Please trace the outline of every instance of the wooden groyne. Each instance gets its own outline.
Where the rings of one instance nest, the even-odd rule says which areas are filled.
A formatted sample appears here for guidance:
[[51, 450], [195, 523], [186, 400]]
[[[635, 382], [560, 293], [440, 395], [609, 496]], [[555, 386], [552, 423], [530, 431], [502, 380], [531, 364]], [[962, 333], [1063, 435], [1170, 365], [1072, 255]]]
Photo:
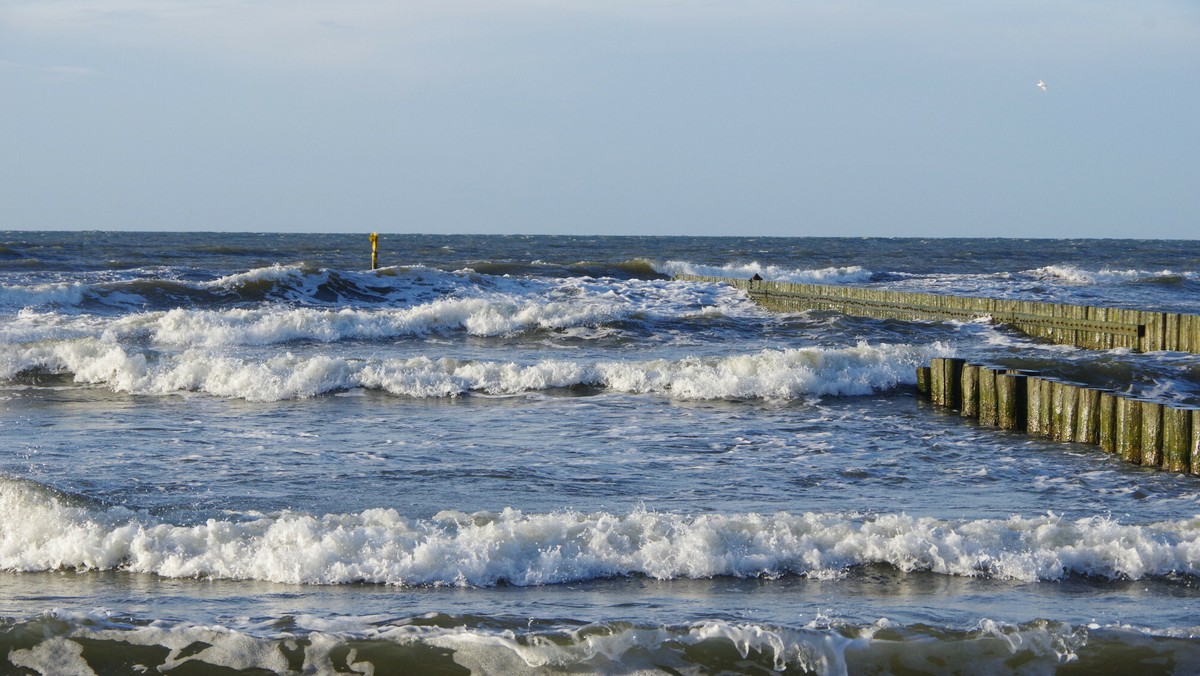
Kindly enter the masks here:
[[[970, 364], [959, 358], [940, 358], [917, 370], [917, 389], [938, 405], [977, 420], [980, 425], [1030, 434], [1064, 442], [1090, 444], [1134, 464], [1200, 475], [1200, 409], [1153, 401], [1046, 377], [1037, 372], [990, 365]], [[1055, 343], [1094, 349], [1126, 348], [1134, 352], [1172, 351], [1200, 354], [1200, 315], [897, 291], [869, 288], [681, 275], [677, 279], [727, 284], [743, 290], [762, 306], [779, 311], [830, 310], [856, 316], [908, 320], [991, 321]]]
[[1016, 431], [1060, 441], [1095, 445], [1101, 450], [1138, 465], [1200, 475], [1200, 410], [1131, 397], [1109, 391], [1046, 378], [1037, 373], [996, 366], [970, 364], [959, 358], [935, 358], [929, 367], [917, 367], [917, 388], [937, 405], [976, 419], [983, 426]]
[[724, 283], [745, 290], [753, 300], [770, 309], [786, 311], [811, 310], [831, 310], [850, 315], [892, 319], [976, 321], [984, 319], [1013, 327], [1031, 336], [1062, 344], [1093, 349], [1126, 348], [1134, 352], [1175, 351], [1200, 354], [1200, 315], [1144, 311], [1140, 310], [909, 292], [870, 288], [681, 275], [676, 279]]

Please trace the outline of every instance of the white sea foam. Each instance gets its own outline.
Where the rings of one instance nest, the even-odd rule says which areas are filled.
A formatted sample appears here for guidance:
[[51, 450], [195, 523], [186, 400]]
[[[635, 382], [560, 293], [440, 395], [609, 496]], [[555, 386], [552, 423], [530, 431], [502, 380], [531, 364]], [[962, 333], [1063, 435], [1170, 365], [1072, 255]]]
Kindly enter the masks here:
[[709, 621], [677, 628], [657, 627], [588, 627], [559, 636], [559, 640], [549, 640], [541, 636], [519, 636], [513, 631], [484, 631], [461, 629], [438, 629], [392, 628], [378, 633], [392, 641], [408, 642], [416, 638], [427, 644], [453, 651], [456, 663], [466, 667], [473, 673], [554, 673], [560, 670], [572, 673], [586, 665], [607, 673], [657, 674], [668, 668], [686, 673], [707, 665], [694, 663], [684, 657], [690, 647], [731, 645], [744, 660], [751, 659], [776, 670], [796, 669], [806, 673], [847, 674], [842, 651], [854, 642], [825, 631], [802, 631], [771, 628], [753, 624]]
[[29, 482], [0, 478], [0, 569], [13, 571], [82, 570], [122, 570], [178, 578], [223, 578], [309, 584], [364, 582], [403, 585], [493, 586], [501, 582], [520, 586], [552, 584], [627, 575], [643, 575], [658, 579], [800, 575], [823, 578], [840, 576], [855, 565], [886, 564], [901, 570], [960, 576], [985, 576], [1026, 581], [1056, 580], [1072, 574], [1133, 579], [1174, 574], [1200, 576], [1200, 518], [1135, 526], [1100, 516], [1071, 520], [1052, 515], [957, 522], [898, 514], [867, 516], [834, 513], [701, 515], [695, 516], [639, 511], [624, 515], [567, 511], [541, 514], [444, 512], [429, 520], [408, 519], [393, 509], [371, 509], [355, 514], [313, 515], [291, 512], [244, 521], [211, 520], [195, 525], [165, 524], [142, 512], [80, 504]]
[[364, 304], [370, 306], [381, 302], [406, 306], [461, 292], [478, 293], [484, 287], [492, 288], [503, 287], [515, 292], [522, 290], [521, 280], [504, 283], [489, 278], [449, 272], [418, 266], [410, 268], [387, 268], [370, 272], [337, 271], [326, 269], [310, 269], [300, 265], [276, 265], [253, 269], [208, 281], [189, 284], [192, 288], [222, 296], [247, 296], [251, 299], [268, 299], [293, 303], [322, 305], [334, 303], [341, 307]]
[[373, 340], [459, 330], [478, 336], [507, 335], [533, 329], [552, 329], [606, 323], [625, 316], [628, 311], [614, 303], [571, 304], [530, 302], [517, 299], [483, 298], [438, 300], [412, 308], [380, 310], [354, 309], [329, 310], [306, 308], [241, 309], [218, 311], [175, 310], [134, 319], [112, 328], [118, 336], [128, 328], [147, 332], [154, 342], [166, 345], [265, 345], [300, 340], [331, 342], [353, 339]]
[[262, 283], [276, 283], [283, 282], [297, 284], [302, 284], [307, 276], [300, 266], [275, 264], [267, 267], [251, 269], [245, 272], [233, 274], [197, 284], [197, 288], [235, 289], [249, 284]]
[[361, 387], [409, 397], [449, 397], [468, 393], [511, 394], [555, 388], [585, 386], [638, 394], [660, 394], [683, 400], [770, 398], [790, 399], [811, 395], [856, 396], [915, 383], [915, 367], [934, 357], [951, 354], [945, 345], [918, 346], [858, 343], [855, 347], [770, 350], [731, 356], [674, 360], [581, 362], [566, 360], [543, 360], [531, 363], [428, 358], [362, 359], [324, 355], [305, 356], [286, 353], [262, 359], [230, 356], [195, 347], [176, 354], [133, 351], [117, 343], [91, 338], [24, 345], [0, 346], [0, 378], [10, 379], [23, 372], [35, 371], [72, 374], [76, 382], [103, 385], [121, 393], [152, 394], [192, 391], [259, 402], [307, 397]]
[[67, 339], [78, 339], [102, 333], [110, 324], [111, 320], [88, 315], [72, 315], [55, 312], [43, 312], [25, 308], [15, 314], [0, 320], [0, 345], [9, 345]]
[[[95, 335], [111, 342], [148, 340], [159, 346], [257, 346], [299, 341], [375, 340], [453, 332], [482, 336], [511, 335], [533, 330], [567, 331], [599, 327], [630, 319], [674, 319], [714, 314], [733, 315], [762, 312], [736, 290], [705, 285], [668, 283], [660, 281], [574, 279], [536, 285], [533, 289], [517, 288], [512, 284], [492, 284], [505, 290], [483, 291], [475, 286], [459, 295], [421, 299], [399, 307], [374, 305], [336, 309], [280, 304], [242, 308], [212, 309], [178, 308], [162, 311], [145, 311], [113, 317], [86, 314], [70, 315], [24, 310], [0, 328], [0, 345]], [[298, 295], [309, 298], [317, 292], [309, 288]], [[411, 301], [416, 293], [400, 293], [401, 298]], [[280, 275], [293, 274], [281, 269]]]
[[656, 271], [668, 275], [691, 275], [736, 278], [749, 278], [757, 274], [766, 280], [783, 282], [829, 284], [852, 284], [869, 282], [873, 273], [859, 266], [832, 267], [817, 269], [792, 269], [771, 265], [762, 265], [756, 262], [718, 266], [703, 265], [684, 261], [668, 261], [654, 264]]
[[517, 292], [540, 288], [538, 282], [453, 273], [421, 267], [375, 271], [366, 273], [308, 268], [296, 265], [275, 264], [205, 281], [188, 281], [170, 277], [140, 276], [118, 279], [93, 277], [79, 281], [0, 285], [0, 308], [78, 307], [89, 301], [95, 301], [109, 308], [130, 311], [141, 310], [155, 302], [170, 302], [180, 294], [204, 301], [256, 301], [271, 300], [307, 304], [377, 302], [408, 303], [460, 291], [476, 292], [483, 288]]
[[80, 282], [60, 282], [20, 286], [0, 286], [0, 307], [17, 308], [48, 305], [71, 306], [79, 305], [91, 289], [90, 285]]
[[1100, 653], [1121, 663], [1130, 654], [1192, 672], [1197, 664], [1196, 651], [1186, 639], [1174, 640], [1123, 628], [1075, 627], [1066, 623], [1041, 620], [1018, 625], [983, 620], [975, 631], [898, 626], [883, 618], [872, 625], [792, 628], [715, 619], [679, 625], [633, 625], [626, 623], [597, 623], [547, 631], [520, 626], [481, 626], [446, 615], [430, 617], [441, 623], [374, 617], [346, 617], [337, 622], [319, 622], [321, 629], [282, 632], [271, 626], [251, 630], [160, 621], [150, 624], [130, 623], [99, 612], [80, 614], [57, 612], [25, 624], [6, 655], [0, 655], [0, 668], [9, 664], [45, 674], [92, 674], [94, 666], [111, 664], [115, 657], [138, 672], [225, 670], [233, 672], [376, 673], [375, 669], [420, 672], [462, 670], [486, 674], [606, 673], [635, 674], [728, 672], [733, 652], [741, 661], [736, 671], [796, 671], [831, 676], [855, 673], [939, 673], [1011, 674], [1016, 663], [1022, 673], [1054, 673], [1061, 664], [1079, 661], [1079, 653], [1096, 642], [1087, 667], [1103, 667], [1094, 661]]
[[1076, 285], [1093, 285], [1110, 284], [1147, 279], [1157, 279], [1175, 277], [1192, 278], [1194, 273], [1181, 273], [1168, 270], [1155, 271], [1137, 270], [1117, 270], [1106, 268], [1096, 271], [1091, 271], [1070, 265], [1052, 265], [1027, 271], [1023, 273], [1037, 278], [1057, 280], [1067, 284]]

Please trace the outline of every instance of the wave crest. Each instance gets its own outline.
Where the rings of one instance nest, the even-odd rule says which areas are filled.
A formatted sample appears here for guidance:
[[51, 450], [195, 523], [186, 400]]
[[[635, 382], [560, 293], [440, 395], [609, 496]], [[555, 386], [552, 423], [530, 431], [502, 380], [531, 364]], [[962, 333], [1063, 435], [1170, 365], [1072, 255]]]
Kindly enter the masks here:
[[666, 579], [724, 576], [772, 578], [791, 574], [829, 579], [863, 565], [884, 564], [900, 570], [959, 576], [986, 576], [1024, 581], [1055, 580], [1074, 575], [1132, 579], [1170, 575], [1200, 576], [1200, 519], [1144, 525], [1127, 525], [1103, 516], [1069, 520], [1053, 515], [955, 522], [903, 514], [774, 513], [691, 516], [644, 511], [623, 515], [566, 511], [530, 515], [510, 508], [498, 513], [443, 512], [430, 519], [408, 519], [392, 508], [371, 509], [355, 514], [314, 515], [291, 512], [243, 521], [210, 520], [193, 526], [161, 523], [144, 514], [68, 501], [31, 483], [0, 478], [0, 569], [13, 571], [78, 570], [122, 570], [170, 577], [259, 580], [295, 584], [375, 583], [408, 586], [546, 585], [632, 575]]
[[859, 266], [830, 267], [818, 269], [791, 269], [773, 265], [762, 265], [756, 262], [718, 266], [705, 265], [681, 261], [668, 261], [664, 263], [655, 264], [655, 268], [661, 273], [669, 275], [689, 275], [748, 279], [756, 274], [765, 279], [772, 281], [796, 283], [833, 284], [858, 284], [870, 282], [874, 273]]
[[865, 625], [809, 623], [801, 628], [746, 622], [707, 620], [678, 624], [637, 624], [620, 621], [580, 623], [548, 628], [541, 619], [461, 616], [432, 613], [414, 618], [344, 617], [334, 623], [310, 616], [286, 616], [287, 631], [257, 622], [248, 626], [195, 625], [164, 620], [148, 621], [100, 613], [55, 612], [30, 620], [0, 626], [0, 664], [45, 673], [110, 673], [119, 665], [121, 672], [153, 673], [171, 671], [239, 673], [459, 673], [549, 674], [558, 673], [807, 673], [829, 676], [864, 673], [987, 674], [1030, 673], [1053, 673], [1064, 664], [1081, 673], [1135, 672], [1169, 663], [1187, 671], [1198, 662], [1195, 644], [1186, 638], [1160, 636], [1123, 627], [1078, 626], [1046, 619], [1012, 625], [985, 619], [969, 630], [898, 624], [884, 619]]
[[1178, 284], [1195, 277], [1194, 273], [1180, 273], [1169, 270], [1151, 271], [1131, 269], [1127, 270], [1115, 270], [1107, 268], [1096, 271], [1087, 270], [1071, 265], [1052, 265], [1026, 271], [1022, 273], [1036, 278], [1053, 280], [1072, 285], [1083, 286], [1106, 285], [1132, 283]]
[[299, 356], [288, 353], [260, 359], [229, 356], [194, 347], [176, 355], [133, 350], [94, 337], [33, 345], [0, 347], [0, 378], [12, 379], [26, 372], [70, 373], [76, 382], [109, 386], [114, 391], [138, 394], [165, 394], [187, 390], [261, 402], [293, 399], [358, 388], [375, 389], [406, 397], [452, 397], [472, 393], [511, 394], [560, 388], [588, 387], [635, 394], [660, 394], [683, 400], [743, 399], [767, 398], [790, 399], [811, 396], [860, 396], [915, 383], [915, 366], [951, 351], [944, 345], [921, 346], [860, 343], [853, 347], [768, 350], [742, 355], [674, 360], [580, 362], [565, 360], [545, 360], [529, 363], [433, 358], [358, 359], [323, 355]]

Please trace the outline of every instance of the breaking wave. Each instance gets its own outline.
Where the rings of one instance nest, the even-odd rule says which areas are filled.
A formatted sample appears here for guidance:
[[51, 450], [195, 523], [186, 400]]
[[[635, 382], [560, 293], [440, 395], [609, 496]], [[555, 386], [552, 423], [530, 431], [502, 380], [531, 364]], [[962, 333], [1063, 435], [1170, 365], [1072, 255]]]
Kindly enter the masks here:
[[116, 311], [258, 304], [268, 302], [325, 306], [329, 305], [425, 302], [444, 295], [472, 288], [493, 288], [501, 284], [513, 289], [522, 284], [520, 280], [490, 279], [470, 272], [452, 273], [429, 268], [387, 268], [370, 272], [337, 271], [303, 265], [275, 265], [198, 282], [154, 275], [115, 280], [99, 279], [27, 284], [11, 284], [0, 288], [0, 307], [67, 310]]
[[1051, 280], [1066, 284], [1083, 286], [1120, 284], [1125, 283], [1145, 283], [1175, 285], [1196, 279], [1196, 274], [1191, 272], [1177, 272], [1169, 270], [1154, 271], [1138, 270], [1115, 270], [1106, 268], [1096, 271], [1091, 271], [1069, 265], [1054, 265], [1026, 271], [1022, 273], [1038, 279]]
[[194, 526], [161, 522], [147, 514], [122, 507], [107, 507], [22, 479], [0, 478], [0, 569], [11, 571], [116, 570], [179, 578], [255, 580], [294, 584], [370, 583], [406, 586], [550, 585], [623, 576], [642, 576], [665, 580], [728, 576], [771, 579], [791, 575], [826, 579], [841, 576], [858, 567], [882, 564], [902, 571], [1035, 582], [1082, 575], [1113, 579], [1200, 575], [1200, 518], [1134, 526], [1104, 516], [1070, 520], [1054, 515], [954, 521], [896, 513], [869, 515], [835, 513], [707, 514], [695, 516], [638, 510], [627, 514], [562, 511], [530, 515], [510, 508], [498, 513], [444, 511], [429, 519], [411, 519], [388, 507], [355, 513], [316, 515], [294, 512], [236, 520], [209, 519]]
[[660, 394], [684, 400], [777, 398], [788, 399], [814, 395], [848, 396], [865, 395], [915, 383], [915, 367], [951, 350], [940, 344], [926, 347], [861, 343], [854, 347], [769, 350], [734, 356], [641, 361], [600, 361], [544, 360], [526, 363], [421, 357], [382, 359], [361, 359], [325, 355], [297, 356], [290, 353], [258, 359], [220, 354], [197, 348], [174, 354], [137, 351], [94, 338], [0, 348], [0, 378], [12, 379], [28, 372], [70, 375], [76, 382], [106, 386], [115, 391], [137, 394], [165, 394], [187, 390], [256, 401], [293, 399], [358, 388], [372, 389], [409, 397], [452, 397], [472, 393], [511, 394], [560, 388], [587, 387], [636, 394]]
[[1064, 665], [1078, 674], [1158, 673], [1164, 665], [1172, 665], [1177, 673], [1192, 673], [1200, 663], [1200, 649], [1192, 639], [1117, 626], [1077, 625], [1047, 619], [1013, 624], [984, 619], [967, 629], [899, 625], [884, 618], [870, 624], [811, 622], [798, 628], [712, 619], [679, 624], [637, 624], [623, 621], [579, 622], [549, 628], [541, 619], [465, 616], [436, 613], [403, 618], [348, 617], [334, 623], [303, 615], [274, 618], [246, 627], [139, 620], [103, 612], [71, 613], [56, 611], [34, 620], [0, 622], [0, 666], [42, 673], [154, 673], [171, 671], [241, 673], [459, 673], [508, 674], [604, 673], [612, 674], [685, 673], [794, 673], [834, 676], [869, 673], [973, 674], [1054, 673]]
[[826, 284], [849, 284], [870, 282], [874, 273], [859, 266], [831, 267], [819, 269], [790, 269], [772, 265], [762, 265], [756, 262], [718, 266], [704, 265], [681, 261], [669, 261], [655, 265], [656, 270], [668, 275], [691, 275], [748, 279], [756, 274], [766, 280], [782, 282]]
[[1065, 664], [1077, 674], [1156, 673], [1167, 663], [1178, 673], [1193, 673], [1200, 662], [1200, 650], [1192, 639], [1116, 626], [1078, 625], [1042, 619], [1013, 625], [984, 619], [969, 630], [900, 625], [885, 619], [863, 625], [812, 623], [797, 628], [709, 619], [684, 624], [652, 625], [616, 621], [576, 623], [564, 628], [542, 629], [543, 621], [512, 618], [460, 616], [436, 613], [406, 618], [349, 618], [334, 625], [305, 616], [279, 618], [277, 622], [294, 628], [284, 633], [273, 627], [230, 628], [122, 618], [99, 612], [79, 614], [56, 612], [35, 620], [0, 624], [0, 653], [8, 657], [0, 664], [47, 673], [149, 673], [179, 670], [231, 673], [458, 673], [509, 674], [601, 673], [622, 674], [673, 673], [796, 673], [832, 676], [867, 673], [977, 674], [1054, 673]]
[[663, 285], [667, 280], [646, 261], [637, 260], [611, 265], [582, 263], [564, 268], [559, 275], [546, 275], [545, 266], [534, 264], [511, 265], [484, 263], [452, 272], [423, 266], [386, 268], [365, 272], [326, 269], [305, 265], [273, 265], [205, 280], [190, 280], [161, 276], [161, 271], [136, 271], [123, 279], [108, 279], [105, 275], [83, 274], [84, 280], [44, 281], [23, 284], [18, 281], [0, 287], [0, 308], [52, 310], [118, 311], [243, 306], [266, 303], [319, 306], [343, 306], [413, 305], [449, 296], [488, 293], [524, 294], [555, 291], [574, 286], [608, 287], [612, 290]]

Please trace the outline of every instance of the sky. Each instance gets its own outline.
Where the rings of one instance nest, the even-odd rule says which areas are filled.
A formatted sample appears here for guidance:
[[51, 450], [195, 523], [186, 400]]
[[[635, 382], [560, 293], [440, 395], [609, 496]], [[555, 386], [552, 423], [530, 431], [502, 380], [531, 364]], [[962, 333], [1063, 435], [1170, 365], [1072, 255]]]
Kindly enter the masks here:
[[835, 236], [1142, 237], [1200, 239], [1200, 3], [1195, 0], [825, 0], [323, 0], [0, 0], [0, 230], [83, 230]]

